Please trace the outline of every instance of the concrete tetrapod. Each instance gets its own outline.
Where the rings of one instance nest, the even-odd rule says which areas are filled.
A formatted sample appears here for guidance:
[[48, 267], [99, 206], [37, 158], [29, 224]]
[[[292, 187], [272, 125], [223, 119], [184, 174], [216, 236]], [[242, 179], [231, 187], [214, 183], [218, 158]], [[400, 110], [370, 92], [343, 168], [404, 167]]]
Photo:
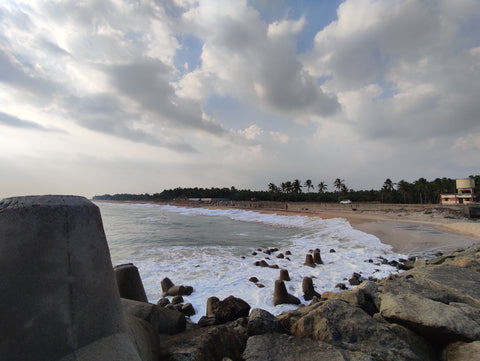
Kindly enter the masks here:
[[131, 360], [140, 361], [138, 354], [127, 333], [117, 288], [115, 284], [110, 256], [98, 207], [84, 197], [66, 196], [31, 196], [10, 198], [0, 201], [0, 295], [0, 318], [6, 335], [0, 339], [0, 360], [42, 361], [70, 361]]

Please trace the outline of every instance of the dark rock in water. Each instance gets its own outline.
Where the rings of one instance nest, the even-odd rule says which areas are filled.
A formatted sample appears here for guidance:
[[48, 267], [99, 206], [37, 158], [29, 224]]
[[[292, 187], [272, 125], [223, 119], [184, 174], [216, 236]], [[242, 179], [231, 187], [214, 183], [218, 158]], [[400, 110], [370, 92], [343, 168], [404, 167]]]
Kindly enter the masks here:
[[162, 279], [161, 283], [162, 291], [165, 292], [166, 292], [175, 285], [173, 283], [168, 277], [164, 277], [166, 278]]
[[8, 337], [3, 333], [0, 349], [0, 358], [27, 361], [71, 359], [87, 360], [90, 352], [92, 361], [112, 359], [125, 360], [140, 360], [138, 353], [128, 334], [114, 277], [113, 269], [98, 207], [85, 198], [72, 196], [32, 196], [9, 198], [0, 201], [0, 317], [3, 329], [8, 331]]
[[254, 256], [258, 254], [257, 252], [252, 252], [253, 257]]
[[307, 300], [312, 300], [313, 298], [314, 297], [321, 298], [321, 295], [314, 290], [313, 281], [311, 277], [304, 277], [303, 281], [302, 282], [302, 288], [304, 295], [304, 299]]
[[284, 258], [284, 254], [283, 253], [279, 253], [276, 257], [280, 259], [283, 259]]
[[284, 269], [281, 269], [280, 272], [280, 277], [279, 279], [283, 281], [290, 281], [290, 278], [288, 270]]
[[336, 250], [335, 249], [331, 249], [330, 248], [329, 253], [336, 253]]
[[186, 303], [188, 304], [183, 305], [181, 311], [184, 315], [189, 317], [195, 315], [195, 310], [192, 304], [190, 303]]
[[138, 301], [143, 302], [148, 302], [148, 301], [141, 278], [137, 267], [130, 263], [128, 264], [124, 264], [114, 267], [115, 280], [119, 291], [120, 297]]
[[323, 264], [322, 257], [321, 259], [320, 251], [315, 251], [313, 254], [313, 262], [316, 264]]
[[313, 260], [313, 258], [311, 254], [307, 254], [306, 257], [304, 265], [311, 267], [315, 267], [316, 266]]
[[276, 280], [275, 283], [273, 298], [273, 302], [275, 306], [279, 305], [280, 304], [300, 304], [300, 300], [296, 297], [295, 296], [288, 293], [285, 285], [283, 281], [279, 280]]
[[264, 285], [260, 283], [256, 283], [256, 286], [259, 288], [264, 288], [265, 286]]
[[164, 297], [160, 298], [157, 302], [157, 306], [164, 307], [169, 304], [170, 304], [170, 300], [168, 298]]
[[342, 290], [346, 290], [347, 288], [347, 286], [343, 283], [339, 283], [335, 285], [335, 288], [338, 288]]
[[174, 286], [170, 288], [165, 292], [164, 291], [163, 296], [170, 296], [185, 295], [185, 287], [182, 285], [178, 285], [180, 286]]
[[250, 282], [257, 283], [259, 281], [257, 277], [250, 277], [249, 280]]
[[261, 260], [259, 264], [260, 267], [269, 267], [269, 265], [265, 260]]
[[347, 281], [353, 286], [356, 286], [361, 284], [361, 275], [357, 273], [353, 273], [352, 277]]
[[247, 331], [249, 336], [275, 332], [280, 333], [285, 333], [287, 332], [278, 319], [270, 313], [261, 309], [257, 308], [252, 310], [249, 316], [247, 327]]
[[[213, 316], [220, 324], [236, 320], [242, 317], [248, 317], [250, 306], [246, 302], [239, 298], [232, 296], [230, 296], [225, 299], [221, 301], [217, 299], [209, 298], [207, 301], [207, 316]], [[209, 305], [208, 300], [211, 300]]]
[[279, 266], [277, 265], [270, 265], [267, 267], [274, 269], [279, 269]]
[[272, 253], [270, 249], [268, 249], [264, 251], [264, 253], [270, 255]]
[[183, 303], [184, 301], [183, 297], [181, 295], [177, 295], [172, 298], [171, 304], [175, 305], [178, 304]]
[[285, 255], [292, 255], [291, 251], [287, 250], [285, 253]]
[[194, 290], [192, 286], [183, 286], [185, 287], [185, 291], [184, 295], [187, 295], [188, 296], [192, 294]]
[[206, 310], [206, 316], [209, 317], [215, 317], [214, 309], [214, 305], [218, 304], [220, 302], [219, 298], [212, 296], [207, 299]]

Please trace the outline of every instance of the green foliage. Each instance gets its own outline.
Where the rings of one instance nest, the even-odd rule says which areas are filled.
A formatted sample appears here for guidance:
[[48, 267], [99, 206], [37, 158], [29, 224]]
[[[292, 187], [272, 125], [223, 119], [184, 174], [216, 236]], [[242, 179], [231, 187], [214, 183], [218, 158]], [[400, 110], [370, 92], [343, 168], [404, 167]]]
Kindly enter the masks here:
[[[313, 185], [309, 178], [304, 184], [308, 192], [302, 192], [302, 182], [298, 179], [282, 182], [279, 187], [273, 183], [267, 184], [268, 191], [254, 191], [247, 189], [239, 190], [234, 187], [226, 188], [180, 188], [170, 189], [151, 195], [147, 193], [143, 194], [118, 194], [112, 195], [108, 194], [94, 196], [93, 200], [132, 201], [158, 201], [181, 200], [192, 198], [208, 198], [220, 200], [245, 201], [255, 200], [260, 201], [317, 202], [337, 202], [348, 199], [354, 202], [411, 203], [440, 203], [440, 194], [454, 193], [456, 185], [455, 179], [445, 178], [437, 178], [431, 182], [422, 177], [411, 183], [402, 179], [396, 183], [387, 178], [380, 190], [365, 190], [355, 191], [345, 186], [345, 180], [338, 178], [334, 181], [335, 192], [328, 192], [327, 184], [323, 181], [318, 184], [317, 188], [318, 192], [309, 192]], [[480, 175], [470, 176], [475, 179], [477, 200], [480, 196]]]

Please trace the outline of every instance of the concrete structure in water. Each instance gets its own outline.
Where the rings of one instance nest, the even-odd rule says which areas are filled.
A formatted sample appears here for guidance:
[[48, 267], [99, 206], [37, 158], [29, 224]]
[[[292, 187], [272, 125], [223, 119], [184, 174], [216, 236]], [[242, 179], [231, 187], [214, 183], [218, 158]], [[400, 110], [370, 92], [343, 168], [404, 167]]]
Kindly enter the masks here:
[[472, 178], [466, 178], [462, 179], [456, 179], [456, 193], [450, 194], [441, 194], [440, 199], [442, 204], [467, 204], [475, 202], [475, 180]]
[[65, 196], [33, 196], [3, 199], [0, 204], [0, 318], [4, 335], [0, 338], [0, 360], [45, 361], [93, 361], [116, 360], [141, 361], [140, 356], [128, 333], [115, 281], [109, 252], [98, 207], [83, 197]]

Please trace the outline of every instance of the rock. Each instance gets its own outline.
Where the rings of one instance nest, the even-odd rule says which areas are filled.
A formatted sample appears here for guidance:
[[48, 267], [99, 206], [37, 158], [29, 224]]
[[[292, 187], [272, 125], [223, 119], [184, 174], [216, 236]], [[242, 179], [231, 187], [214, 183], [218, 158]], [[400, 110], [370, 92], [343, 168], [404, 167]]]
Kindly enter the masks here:
[[284, 269], [281, 269], [280, 272], [280, 277], [279, 279], [283, 281], [290, 281], [290, 278], [288, 270]]
[[475, 341], [470, 343], [460, 342], [456, 342], [449, 345], [443, 350], [441, 357], [441, 361], [463, 361], [478, 360], [480, 353], [480, 341]]
[[171, 303], [172, 304], [174, 305], [183, 303], [184, 301], [183, 297], [181, 295], [177, 295], [172, 298]]
[[180, 296], [185, 295], [185, 286], [181, 285], [177, 286], [176, 285], [170, 288], [165, 292], [163, 294], [164, 298], [166, 296]]
[[114, 273], [117, 286], [119, 291], [120, 297], [124, 298], [138, 301], [143, 302], [148, 302], [148, 301], [140, 275], [137, 267], [130, 263], [129, 264], [125, 264], [114, 267]]
[[313, 262], [316, 264], [323, 264], [322, 257], [321, 259], [320, 251], [315, 251], [313, 254]]
[[259, 263], [259, 266], [262, 267], [269, 267], [269, 265], [265, 260], [261, 260]]
[[256, 308], [251, 311], [248, 321], [247, 327], [247, 331], [249, 336], [275, 332], [280, 333], [285, 333], [287, 332], [280, 322], [277, 318], [267, 311], [260, 309]]
[[336, 253], [336, 250], [335, 249], [331, 249], [330, 248], [329, 253]]
[[192, 294], [194, 290], [192, 286], [183, 286], [185, 287], [184, 290], [184, 295], [187, 295], [188, 296]]
[[256, 283], [256, 286], [259, 288], [264, 288], [265, 286], [264, 285], [260, 283]]
[[162, 278], [161, 284], [162, 290], [164, 293], [168, 291], [168, 290], [174, 286], [173, 282], [167, 277], [166, 276], [163, 280]]
[[190, 330], [180, 334], [162, 338], [160, 353], [160, 360], [179, 361], [195, 360], [198, 361], [231, 359], [237, 361], [242, 360], [241, 355], [246, 345], [247, 338], [246, 323], [246, 319], [240, 320], [226, 324], [220, 325], [209, 326], [197, 329]]
[[160, 299], [157, 302], [157, 306], [164, 307], [168, 305], [169, 303], [170, 305], [170, 300], [168, 298], [164, 297]]
[[279, 253], [276, 257], [280, 259], [283, 259], [284, 258], [284, 254], [283, 253]]
[[159, 361], [159, 342], [158, 335], [150, 323], [129, 314], [125, 314], [126, 323], [129, 336], [137, 351], [142, 361]]
[[283, 281], [279, 280], [276, 280], [275, 282], [273, 300], [274, 305], [276, 306], [280, 304], [300, 304], [300, 300], [296, 297], [288, 293], [285, 285]]
[[[428, 346], [427, 342], [401, 326], [397, 325], [393, 326], [385, 323], [378, 322], [358, 307], [354, 307], [342, 300], [328, 300], [304, 308], [298, 311], [290, 311], [290, 321], [286, 315], [281, 321], [283, 325], [290, 325], [289, 331], [296, 337], [305, 337], [324, 342], [353, 351], [358, 351], [365, 354], [373, 356], [375, 360], [435, 360], [434, 353]], [[403, 332], [398, 332], [400, 327]]]
[[259, 282], [258, 278], [256, 277], [251, 277], [250, 276], [249, 281], [255, 283]]
[[361, 275], [357, 273], [353, 273], [351, 278], [348, 280], [351, 286], [356, 286], [360, 285], [361, 281]]
[[199, 327], [204, 327], [216, 325], [218, 324], [218, 322], [215, 318], [215, 317], [202, 316], [197, 323]]
[[73, 359], [81, 361], [114, 359], [119, 360], [141, 360], [128, 335], [120, 303], [119, 293], [114, 280], [113, 269], [98, 207], [84, 197], [66, 196], [30, 196], [3, 199], [0, 203], [0, 295], [0, 317], [3, 329], [8, 331], [8, 342], [2, 341], [0, 358], [12, 357], [17, 360], [27, 361]]
[[[222, 301], [218, 300], [219, 299], [210, 298], [207, 300], [207, 316], [211, 317], [213, 316], [220, 324], [236, 320], [242, 317], [248, 317], [249, 312], [251, 307], [246, 302], [239, 298], [232, 296], [230, 296]], [[211, 300], [210, 303], [208, 301]]]
[[285, 253], [285, 255], [292, 255], [291, 251], [287, 250]]
[[190, 303], [186, 303], [188, 304], [183, 305], [181, 311], [184, 315], [189, 317], [195, 315], [195, 310], [192, 304]]
[[267, 334], [253, 336], [248, 338], [246, 347], [241, 358], [246, 361], [320, 361], [324, 360], [333, 361], [343, 361], [347, 360], [364, 361], [373, 361], [370, 356], [357, 352], [339, 349], [327, 343], [275, 333], [265, 333]]
[[126, 314], [134, 316], [147, 322], [151, 325], [157, 333], [159, 328], [160, 322], [158, 312], [158, 308], [156, 305], [149, 303], [131, 300], [129, 299], [121, 298], [121, 303], [123, 311]]
[[343, 283], [339, 283], [335, 285], [335, 288], [338, 288], [342, 290], [346, 290], [347, 288], [347, 286]]
[[157, 305], [158, 318], [159, 322], [158, 331], [159, 334], [166, 334], [171, 335], [181, 333], [185, 331], [186, 327], [186, 320], [185, 315], [178, 311], [166, 308], [158, 307]]
[[448, 343], [460, 340], [467, 341], [480, 340], [480, 325], [475, 322], [464, 312], [458, 308], [411, 293], [404, 293], [396, 295], [386, 293], [381, 296], [380, 314], [390, 322], [394, 322], [405, 326], [417, 333], [434, 342], [444, 343]]
[[306, 257], [304, 265], [311, 267], [315, 267], [316, 266], [313, 260], [313, 258], [311, 254], [307, 254]]
[[304, 277], [302, 284], [302, 288], [304, 295], [304, 299], [307, 300], [312, 300], [314, 296], [319, 298], [322, 296], [319, 294], [314, 290], [313, 281], [311, 277]]

